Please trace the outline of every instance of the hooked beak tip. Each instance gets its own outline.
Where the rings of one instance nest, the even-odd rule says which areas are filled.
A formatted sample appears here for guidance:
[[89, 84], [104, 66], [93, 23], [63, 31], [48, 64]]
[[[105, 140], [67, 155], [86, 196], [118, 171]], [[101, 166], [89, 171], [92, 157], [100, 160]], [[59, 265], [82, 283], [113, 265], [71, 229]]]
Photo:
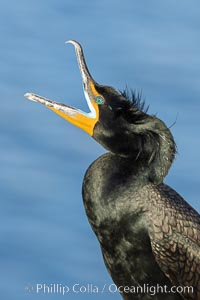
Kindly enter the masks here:
[[73, 40], [69, 40], [65, 41], [65, 44], [73, 44], [75, 46], [80, 45], [77, 41]]
[[72, 43], [73, 40], [68, 40], [64, 42], [66, 43], [64, 44]]

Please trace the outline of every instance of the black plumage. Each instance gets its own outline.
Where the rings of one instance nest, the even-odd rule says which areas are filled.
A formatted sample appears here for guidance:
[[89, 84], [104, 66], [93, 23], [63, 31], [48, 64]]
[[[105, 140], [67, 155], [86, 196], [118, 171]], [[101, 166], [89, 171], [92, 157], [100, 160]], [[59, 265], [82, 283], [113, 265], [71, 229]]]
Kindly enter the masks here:
[[[38, 101], [72, 123], [88, 132], [95, 140], [109, 151], [100, 157], [88, 168], [83, 181], [83, 198], [86, 212], [90, 223], [99, 241], [106, 266], [113, 280], [119, 288], [123, 299], [148, 300], [176, 300], [187, 299], [200, 300], [200, 216], [178, 193], [162, 182], [169, 170], [176, 154], [176, 146], [169, 128], [159, 118], [148, 114], [144, 104], [133, 92], [131, 96], [126, 92], [118, 92], [111, 87], [97, 84], [91, 76], [86, 65], [81, 46], [76, 41], [70, 41], [75, 47], [86, 96], [91, 112], [87, 114], [68, 106], [54, 102], [33, 94], [25, 95], [31, 100]], [[143, 291], [138, 288], [145, 287], [160, 287], [153, 295], [149, 290]], [[138, 291], [134, 292], [137, 287]]]
[[175, 155], [175, 143], [169, 130], [161, 120], [142, 111], [135, 101], [131, 102], [125, 99], [124, 94], [118, 96], [113, 89], [104, 87], [97, 87], [98, 91], [104, 96], [105, 104], [100, 109], [100, 118], [94, 129], [94, 138], [110, 151], [96, 160], [89, 168], [86, 173], [83, 184], [83, 197], [87, 215], [93, 229], [97, 236], [100, 243], [105, 263], [115, 283], [119, 286], [147, 285], [154, 286], [158, 284], [162, 286], [167, 285], [169, 289], [173, 286], [182, 287], [193, 286], [193, 293], [182, 292], [182, 297], [178, 294], [157, 293], [154, 297], [146, 294], [123, 294], [124, 299], [200, 299], [200, 218], [197, 212], [192, 208], [172, 189], [162, 182], [171, 165]]

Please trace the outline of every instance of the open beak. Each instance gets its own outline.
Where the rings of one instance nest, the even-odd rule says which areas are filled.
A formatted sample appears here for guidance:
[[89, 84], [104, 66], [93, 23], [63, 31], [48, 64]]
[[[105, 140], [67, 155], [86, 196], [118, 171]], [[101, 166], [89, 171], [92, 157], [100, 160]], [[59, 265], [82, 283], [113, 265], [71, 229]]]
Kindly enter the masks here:
[[95, 101], [95, 97], [99, 95], [95, 87], [95, 82], [89, 72], [85, 61], [83, 51], [81, 46], [77, 41], [70, 40], [65, 43], [70, 43], [74, 45], [76, 53], [78, 63], [82, 79], [85, 97], [90, 111], [89, 113], [84, 112], [80, 110], [70, 106], [53, 101], [32, 93], [26, 93], [24, 96], [32, 101], [38, 102], [44, 105], [56, 113], [60, 116], [76, 126], [82, 129], [92, 136], [95, 124], [98, 122], [99, 116], [99, 110], [98, 105]]

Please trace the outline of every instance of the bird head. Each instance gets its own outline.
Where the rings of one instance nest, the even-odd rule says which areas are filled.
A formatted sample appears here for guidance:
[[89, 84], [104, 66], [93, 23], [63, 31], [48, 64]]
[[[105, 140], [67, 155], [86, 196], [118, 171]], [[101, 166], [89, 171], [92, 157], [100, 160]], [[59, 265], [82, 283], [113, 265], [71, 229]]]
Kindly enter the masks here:
[[24, 94], [28, 99], [42, 104], [60, 116], [74, 125], [84, 130], [105, 148], [114, 154], [137, 161], [141, 161], [148, 166], [165, 159], [165, 167], [161, 162], [162, 174], [161, 178], [165, 176], [173, 160], [175, 152], [175, 144], [170, 131], [161, 120], [154, 116], [150, 116], [144, 108], [144, 104], [140, 100], [133, 92], [130, 98], [127, 92], [119, 92], [111, 87], [98, 84], [92, 77], [86, 64], [82, 48], [80, 44], [72, 39], [66, 43], [71, 43], [75, 48], [78, 63], [82, 79], [85, 97], [90, 111], [87, 113], [79, 109], [47, 99], [41, 96], [31, 93]]

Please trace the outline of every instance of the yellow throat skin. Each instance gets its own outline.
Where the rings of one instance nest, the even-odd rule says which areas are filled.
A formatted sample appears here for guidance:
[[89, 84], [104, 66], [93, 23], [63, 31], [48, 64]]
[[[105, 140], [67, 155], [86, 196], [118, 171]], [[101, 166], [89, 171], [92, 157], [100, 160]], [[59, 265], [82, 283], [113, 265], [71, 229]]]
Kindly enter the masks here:
[[83, 52], [81, 45], [77, 42], [73, 40], [70, 40], [65, 43], [70, 43], [74, 45], [76, 53], [78, 64], [82, 78], [83, 86], [85, 97], [89, 107], [90, 111], [91, 112], [87, 113], [73, 107], [60, 103], [53, 101], [36, 94], [32, 93], [27, 93], [23, 96], [32, 101], [41, 103], [64, 119], [86, 132], [91, 136], [93, 136], [94, 128], [99, 119], [99, 107], [95, 100], [96, 97], [100, 96], [98, 92], [95, 87], [95, 82], [89, 72], [86, 64]]

